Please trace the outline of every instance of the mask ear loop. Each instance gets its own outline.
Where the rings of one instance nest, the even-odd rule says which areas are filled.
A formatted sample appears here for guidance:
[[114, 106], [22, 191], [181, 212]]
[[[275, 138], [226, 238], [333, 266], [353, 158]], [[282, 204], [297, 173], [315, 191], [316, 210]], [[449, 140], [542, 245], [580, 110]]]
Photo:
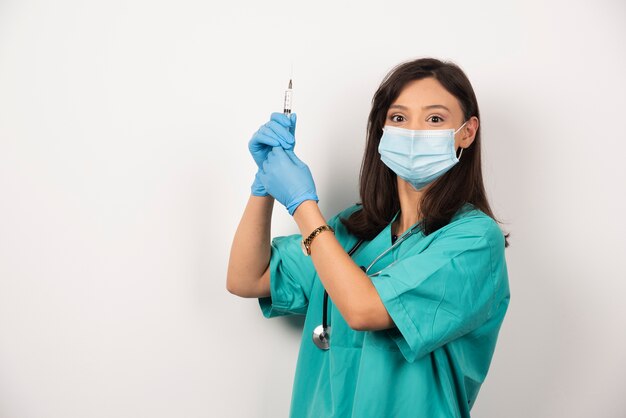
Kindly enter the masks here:
[[469, 120], [466, 120], [455, 132], [454, 130], [454, 134], [458, 133], [458, 131], [460, 131], [466, 124]]
[[[469, 119], [465, 121], [454, 133], [455, 134], [462, 129], [469, 120]], [[457, 157], [457, 158], [459, 161], [462, 155], [463, 151], [463, 150], [465, 148], [459, 147], [462, 149]]]

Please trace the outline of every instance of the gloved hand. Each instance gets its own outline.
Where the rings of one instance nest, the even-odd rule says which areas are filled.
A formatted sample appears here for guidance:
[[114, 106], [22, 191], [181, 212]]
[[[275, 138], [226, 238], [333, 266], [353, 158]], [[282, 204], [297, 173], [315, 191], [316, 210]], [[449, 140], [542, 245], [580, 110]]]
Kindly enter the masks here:
[[[270, 117], [270, 121], [260, 127], [250, 140], [248, 145], [251, 154], [260, 171], [262, 165], [271, 149], [276, 146], [280, 146], [286, 149], [293, 149], [295, 145], [295, 132], [297, 117], [293, 112], [289, 117], [281, 113], [274, 112]], [[251, 188], [251, 194], [257, 196], [267, 196], [267, 193], [259, 180], [258, 171]]]
[[316, 191], [315, 185], [310, 171], [307, 165], [296, 156], [292, 149], [285, 150], [281, 147], [274, 147], [267, 156], [259, 175], [260, 180], [266, 191], [282, 204], [283, 204], [292, 216], [299, 205], [306, 200], [312, 200], [319, 201]]
[[258, 169], [253, 183], [251, 186], [251, 194], [254, 196], [262, 196], [260, 197], [268, 196], [268, 194], [265, 188], [261, 182], [259, 177], [262, 169]]

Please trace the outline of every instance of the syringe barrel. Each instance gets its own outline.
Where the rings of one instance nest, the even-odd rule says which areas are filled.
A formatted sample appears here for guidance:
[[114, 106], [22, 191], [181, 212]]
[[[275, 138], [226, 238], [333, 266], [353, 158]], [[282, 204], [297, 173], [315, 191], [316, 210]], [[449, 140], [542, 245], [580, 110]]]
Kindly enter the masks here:
[[292, 105], [292, 96], [293, 90], [288, 88], [285, 92], [284, 103], [284, 114], [288, 115], [289, 114], [291, 113]]

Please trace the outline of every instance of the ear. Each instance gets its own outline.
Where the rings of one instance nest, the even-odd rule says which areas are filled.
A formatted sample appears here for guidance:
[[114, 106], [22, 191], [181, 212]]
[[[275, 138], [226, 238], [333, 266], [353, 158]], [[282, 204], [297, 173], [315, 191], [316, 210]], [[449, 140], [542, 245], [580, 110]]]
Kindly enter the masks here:
[[479, 127], [479, 120], [476, 116], [472, 116], [467, 122], [461, 132], [462, 136], [459, 144], [461, 148], [468, 148], [473, 142], [475, 138], [477, 131]]

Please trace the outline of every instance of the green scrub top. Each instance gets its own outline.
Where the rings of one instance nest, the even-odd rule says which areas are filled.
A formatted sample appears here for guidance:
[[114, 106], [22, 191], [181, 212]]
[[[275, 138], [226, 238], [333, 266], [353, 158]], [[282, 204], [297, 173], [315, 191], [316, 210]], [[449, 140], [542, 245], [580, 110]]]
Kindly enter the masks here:
[[[311, 260], [302, 253], [299, 234], [272, 239], [270, 267], [271, 296], [259, 299], [261, 310], [266, 318], [295, 314], [306, 315], [293, 387], [290, 418], [359, 417], [425, 417], [468, 417], [489, 368], [499, 331], [509, 304], [510, 295], [504, 249], [504, 236], [495, 220], [470, 205], [465, 205], [446, 226], [427, 236], [420, 232], [409, 237], [380, 259], [370, 270], [370, 275], [381, 270], [381, 274], [370, 278], [396, 327], [378, 331], [356, 331], [350, 328], [329, 297], [330, 350], [320, 350], [312, 341], [313, 329], [322, 323], [324, 289]], [[374, 240], [364, 242], [352, 256], [357, 265], [367, 267], [375, 258], [392, 245], [391, 221]], [[361, 207], [356, 204], [328, 220], [341, 244], [348, 252], [358, 241], [340, 221]]]

